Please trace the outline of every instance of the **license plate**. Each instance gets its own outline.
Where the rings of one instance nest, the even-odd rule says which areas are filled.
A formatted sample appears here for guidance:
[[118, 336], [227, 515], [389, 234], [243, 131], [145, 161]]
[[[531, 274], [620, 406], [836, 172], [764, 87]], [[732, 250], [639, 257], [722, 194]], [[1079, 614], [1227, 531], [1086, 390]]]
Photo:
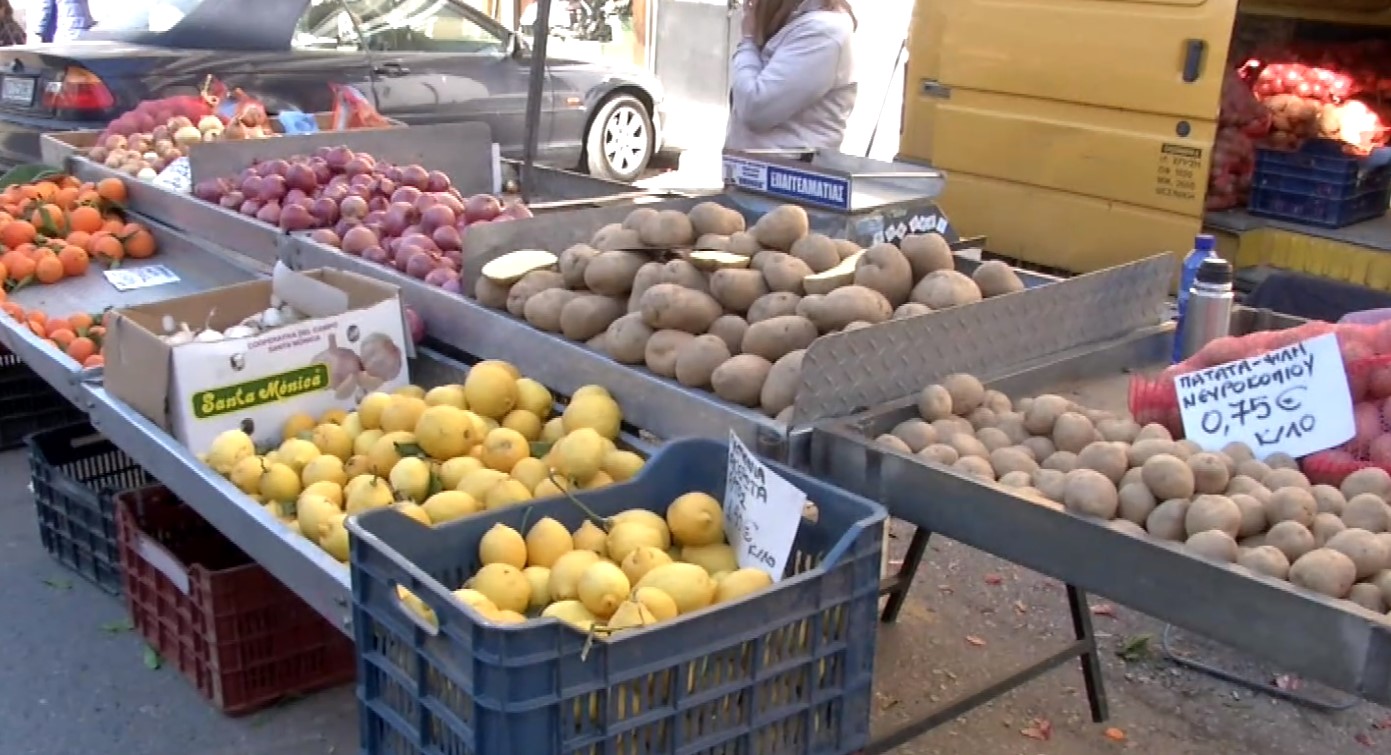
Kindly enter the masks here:
[[35, 79], [26, 77], [5, 77], [0, 85], [0, 100], [6, 103], [29, 105], [33, 103], [35, 88]]

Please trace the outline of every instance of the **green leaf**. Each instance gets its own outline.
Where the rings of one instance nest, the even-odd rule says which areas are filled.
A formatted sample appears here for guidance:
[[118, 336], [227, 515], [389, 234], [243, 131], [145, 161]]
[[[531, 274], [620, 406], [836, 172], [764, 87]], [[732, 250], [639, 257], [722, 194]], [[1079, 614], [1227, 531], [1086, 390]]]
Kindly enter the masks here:
[[72, 590], [72, 584], [69, 580], [58, 578], [46, 578], [42, 580], [45, 585], [56, 590]]
[[134, 626], [129, 619], [121, 619], [104, 623], [101, 626], [102, 631], [111, 634], [121, 633], [133, 630]]
[[538, 441], [530, 444], [531, 454], [533, 458], [542, 458], [549, 453], [554, 445], [553, 441], [549, 442], [545, 441]]
[[439, 475], [431, 473], [429, 477], [429, 482], [425, 496], [427, 500], [432, 496], [440, 492], [444, 489], [442, 481]]
[[162, 664], [162, 659], [158, 652], [151, 647], [146, 645], [143, 650], [143, 662], [146, 668], [152, 670], [157, 670], [161, 668]]
[[422, 458], [427, 458], [425, 452], [415, 443], [403, 443], [399, 442], [395, 444], [398, 454], [403, 457], [414, 456]]
[[1138, 662], [1148, 658], [1151, 651], [1150, 644], [1153, 637], [1147, 635], [1138, 635], [1127, 638], [1122, 646], [1116, 653], [1119, 657], [1128, 662]]
[[13, 168], [0, 177], [0, 188], [7, 188], [11, 186], [34, 183], [45, 179], [64, 175], [63, 171], [48, 165], [38, 164], [24, 164]]
[[18, 281], [14, 282], [10, 289], [11, 292], [18, 291], [33, 283], [36, 277], [32, 274]]

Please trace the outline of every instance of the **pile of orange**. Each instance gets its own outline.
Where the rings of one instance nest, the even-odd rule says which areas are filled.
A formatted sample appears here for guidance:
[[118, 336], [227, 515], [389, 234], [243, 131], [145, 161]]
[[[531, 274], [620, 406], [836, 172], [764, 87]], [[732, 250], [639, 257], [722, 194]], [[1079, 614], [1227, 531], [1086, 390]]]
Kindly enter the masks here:
[[92, 259], [111, 267], [126, 258], [141, 259], [152, 256], [156, 250], [154, 237], [147, 228], [137, 223], [127, 223], [119, 211], [127, 196], [126, 185], [118, 178], [107, 178], [98, 183], [80, 182], [68, 175], [0, 189], [0, 278], [6, 291], [32, 284], [50, 284], [86, 274]]
[[4, 312], [18, 322], [27, 326], [31, 332], [67, 355], [85, 368], [98, 367], [104, 363], [102, 351], [106, 329], [103, 317], [84, 313], [75, 313], [67, 317], [59, 318], [50, 317], [40, 310], [26, 310], [15, 302], [7, 301], [0, 305]]

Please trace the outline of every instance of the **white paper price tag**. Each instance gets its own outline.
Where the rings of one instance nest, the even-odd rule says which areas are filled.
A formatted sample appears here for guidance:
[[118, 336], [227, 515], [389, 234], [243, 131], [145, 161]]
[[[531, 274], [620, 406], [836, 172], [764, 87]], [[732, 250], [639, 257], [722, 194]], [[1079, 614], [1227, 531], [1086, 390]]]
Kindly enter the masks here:
[[725, 531], [741, 568], [755, 568], [766, 572], [776, 581], [780, 581], [784, 573], [807, 500], [806, 494], [763, 465], [731, 431], [727, 469], [726, 490], [723, 503]]
[[1207, 450], [1216, 450], [1232, 442], [1246, 443], [1261, 460], [1275, 453], [1286, 453], [1296, 458], [1340, 445], [1355, 436], [1353, 408], [1344, 365], [1335, 334], [1326, 334], [1258, 356], [1228, 363], [1176, 377], [1175, 381], [1185, 436]]
[[164, 265], [149, 265], [137, 268], [121, 268], [106, 270], [102, 272], [111, 285], [119, 291], [128, 291], [178, 282], [180, 277]]
[[152, 180], [157, 185], [175, 192], [186, 193], [190, 192], [192, 187], [191, 168], [187, 157], [179, 157], [172, 162]]

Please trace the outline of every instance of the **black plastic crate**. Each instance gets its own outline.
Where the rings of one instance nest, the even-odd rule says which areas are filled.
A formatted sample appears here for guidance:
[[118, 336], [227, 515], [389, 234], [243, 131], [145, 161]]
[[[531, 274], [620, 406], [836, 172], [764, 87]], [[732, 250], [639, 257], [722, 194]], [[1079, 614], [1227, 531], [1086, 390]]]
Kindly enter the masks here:
[[0, 346], [0, 451], [21, 447], [27, 435], [38, 431], [78, 421], [86, 416], [25, 365], [19, 357]]
[[139, 465], [86, 422], [81, 422], [27, 436], [31, 478], [41, 541], [46, 551], [58, 561], [110, 594], [121, 595], [122, 587], [118, 534], [115, 518], [114, 497], [121, 492], [149, 484], [155, 480]]
[[1324, 140], [1308, 142], [1299, 152], [1289, 152], [1265, 148], [1258, 149], [1248, 210], [1255, 215], [1330, 228], [1341, 227], [1377, 218], [1386, 213], [1391, 199], [1391, 167], [1365, 158], [1343, 154], [1340, 143]]

